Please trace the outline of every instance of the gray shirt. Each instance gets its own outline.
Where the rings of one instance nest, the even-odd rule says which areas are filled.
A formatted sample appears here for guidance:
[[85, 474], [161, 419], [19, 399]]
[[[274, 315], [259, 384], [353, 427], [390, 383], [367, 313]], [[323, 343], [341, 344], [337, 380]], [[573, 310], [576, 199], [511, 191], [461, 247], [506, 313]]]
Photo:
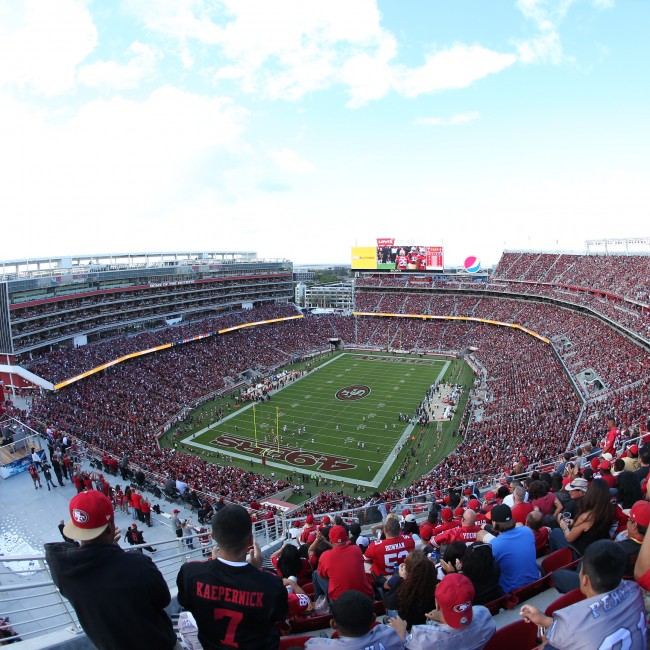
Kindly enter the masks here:
[[471, 624], [461, 629], [451, 627], [447, 625], [430, 621], [423, 625], [416, 625], [412, 627], [411, 635], [407, 637], [405, 648], [409, 650], [428, 650], [432, 648], [439, 650], [482, 650], [494, 634], [496, 630], [496, 625], [488, 609], [482, 606], [474, 606], [472, 610], [473, 614]]
[[641, 650], [646, 648], [646, 638], [647, 634], [644, 603], [640, 588], [636, 583], [623, 580], [616, 589], [584, 600], [555, 612], [553, 616], [553, 622], [547, 631], [548, 647], [563, 650], [586, 650], [618, 648], [629, 650]]
[[404, 646], [402, 639], [394, 629], [386, 625], [377, 625], [367, 634], [361, 637], [343, 637], [336, 639], [313, 637], [307, 641], [304, 648], [311, 650], [402, 650]]

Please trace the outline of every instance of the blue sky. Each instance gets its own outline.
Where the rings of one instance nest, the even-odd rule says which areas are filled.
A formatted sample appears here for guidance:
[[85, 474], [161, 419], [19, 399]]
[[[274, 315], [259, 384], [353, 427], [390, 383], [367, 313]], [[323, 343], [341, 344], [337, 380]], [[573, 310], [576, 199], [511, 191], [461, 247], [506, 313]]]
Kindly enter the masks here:
[[208, 0], [131, 0], [108, 2], [0, 0], [0, 212], [3, 216], [2, 259], [81, 253], [183, 250], [254, 250], [264, 258], [286, 257], [296, 262], [349, 262], [351, 245], [371, 245], [376, 237], [396, 237], [407, 243], [444, 244], [447, 263], [461, 263], [469, 254], [494, 264], [504, 248], [584, 250], [585, 239], [649, 235], [650, 171], [649, 85], [648, 80], [650, 5], [646, 0], [415, 0], [405, 2], [362, 0]]

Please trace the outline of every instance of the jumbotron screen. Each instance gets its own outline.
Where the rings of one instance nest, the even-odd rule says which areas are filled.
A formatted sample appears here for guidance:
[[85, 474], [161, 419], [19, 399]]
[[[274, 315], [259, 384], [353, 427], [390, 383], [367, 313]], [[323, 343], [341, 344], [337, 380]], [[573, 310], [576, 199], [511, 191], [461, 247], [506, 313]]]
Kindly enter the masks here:
[[372, 247], [352, 247], [351, 270], [368, 270], [408, 272], [443, 271], [443, 247], [422, 245], [404, 244], [393, 238], [378, 238], [376, 246]]

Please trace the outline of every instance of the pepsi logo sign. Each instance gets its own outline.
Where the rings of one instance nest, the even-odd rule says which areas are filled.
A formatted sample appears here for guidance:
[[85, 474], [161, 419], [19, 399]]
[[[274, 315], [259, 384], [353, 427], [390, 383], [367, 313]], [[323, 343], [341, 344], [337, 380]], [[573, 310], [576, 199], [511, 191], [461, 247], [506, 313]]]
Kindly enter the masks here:
[[464, 266], [465, 270], [469, 273], [476, 273], [480, 270], [481, 266], [480, 259], [475, 256], [468, 256], [464, 262]]

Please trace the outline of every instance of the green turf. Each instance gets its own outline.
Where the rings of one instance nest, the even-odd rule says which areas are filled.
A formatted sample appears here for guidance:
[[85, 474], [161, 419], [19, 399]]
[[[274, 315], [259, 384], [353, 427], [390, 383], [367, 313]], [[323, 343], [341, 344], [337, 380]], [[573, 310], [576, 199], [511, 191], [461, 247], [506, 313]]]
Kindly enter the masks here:
[[[199, 453], [218, 450], [241, 462], [260, 461], [260, 451], [266, 447], [266, 470], [291, 472], [297, 469], [306, 474], [317, 474], [349, 483], [383, 486], [390, 483], [412, 447], [418, 450], [405, 473], [426, 472], [425, 461], [428, 456], [431, 463], [439, 461], [443, 446], [450, 451], [455, 446], [457, 439], [448, 440], [448, 423], [439, 437], [436, 423], [431, 423], [421, 439], [418, 426], [414, 429], [398, 419], [399, 412], [412, 414], [421, 401], [428, 387], [439, 377], [447, 362], [441, 359], [423, 359], [386, 355], [370, 355], [346, 353], [332, 359], [323, 366], [274, 394], [271, 400], [255, 406], [255, 414], [251, 404], [244, 405], [206, 430], [207, 425], [196, 429], [190, 441], [185, 435], [181, 440]], [[361, 399], [344, 401], [336, 398], [336, 391], [355, 384], [370, 388], [369, 394]], [[464, 364], [456, 363], [448, 371], [446, 381], [451, 381], [450, 373], [461, 374]], [[213, 441], [225, 435], [231, 443], [246, 447], [237, 449]], [[391, 454], [401, 439], [404, 449], [396, 461]], [[275, 435], [278, 423], [282, 439], [278, 453]], [[297, 435], [297, 428], [306, 429], [301, 435]], [[363, 442], [366, 448], [359, 448], [358, 442]], [[435, 458], [430, 454], [436, 449]]]

